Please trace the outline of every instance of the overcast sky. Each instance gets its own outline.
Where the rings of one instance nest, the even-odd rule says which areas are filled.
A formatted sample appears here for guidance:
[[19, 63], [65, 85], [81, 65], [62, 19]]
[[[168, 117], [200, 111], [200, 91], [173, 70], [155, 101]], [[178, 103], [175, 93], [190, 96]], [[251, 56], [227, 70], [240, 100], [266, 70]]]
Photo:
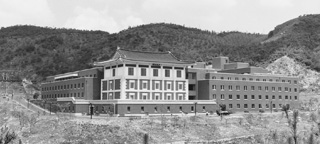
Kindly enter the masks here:
[[173, 23], [190, 27], [195, 27], [204, 30], [217, 31], [215, 32], [238, 30], [236, 31], [262, 33], [266, 34], [277, 25], [303, 14], [320, 14], [320, 0], [0, 0], [0, 27], [4, 27], [23, 24], [42, 26], [59, 27], [92, 30], [100, 30], [112, 33], [118, 32], [129, 27], [144, 24], [164, 22], [167, 23]]

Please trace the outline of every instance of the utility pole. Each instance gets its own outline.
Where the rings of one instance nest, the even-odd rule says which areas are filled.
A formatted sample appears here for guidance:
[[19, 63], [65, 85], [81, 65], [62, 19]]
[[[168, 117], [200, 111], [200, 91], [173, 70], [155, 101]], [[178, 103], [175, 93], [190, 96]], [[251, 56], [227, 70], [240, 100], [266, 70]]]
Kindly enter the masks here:
[[196, 117], [197, 107], [196, 109], [197, 102], [193, 103], [195, 104], [195, 110], [194, 113], [195, 111], [195, 115]]
[[92, 118], [93, 110], [92, 103], [90, 103], [90, 110], [91, 120]]
[[270, 111], [272, 114], [273, 109], [272, 111], [272, 101], [270, 101]]

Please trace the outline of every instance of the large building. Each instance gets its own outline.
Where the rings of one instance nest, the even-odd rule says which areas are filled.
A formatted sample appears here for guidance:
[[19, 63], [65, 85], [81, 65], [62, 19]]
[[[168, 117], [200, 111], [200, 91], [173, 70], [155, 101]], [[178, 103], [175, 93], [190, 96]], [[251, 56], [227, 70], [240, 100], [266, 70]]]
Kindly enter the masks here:
[[212, 60], [212, 65], [206, 65], [202, 63], [198, 63], [188, 68], [189, 88], [189, 99], [206, 100], [215, 100], [219, 104], [225, 104], [228, 110], [235, 111], [254, 111], [276, 109], [281, 109], [283, 104], [288, 104], [292, 107], [299, 107], [298, 97], [299, 99], [299, 90], [298, 79], [299, 78], [273, 74], [265, 69], [258, 67], [253, 67], [246, 63], [230, 63], [228, 57], [217, 57]]
[[145, 114], [155, 114], [190, 113], [196, 112], [201, 113], [213, 112], [220, 108], [216, 104], [225, 104], [228, 110], [235, 111], [253, 111], [274, 109], [278, 109], [284, 104], [289, 104], [295, 107], [298, 105], [299, 88], [297, 84], [298, 78], [272, 74], [268, 71], [262, 68], [256, 67], [252, 67], [247, 63], [230, 63], [228, 57], [217, 57], [212, 60], [210, 65], [204, 62], [197, 62], [197, 63], [179, 60], [170, 52], [146, 52], [118, 49], [110, 60], [94, 63], [96, 68], [74, 72], [48, 77], [46, 82], [42, 86], [42, 98], [46, 100], [51, 100], [60, 103], [68, 103], [68, 107], [67, 111], [77, 113], [89, 113], [89, 107], [94, 107], [94, 112], [101, 113], [113, 113], [122, 115]]

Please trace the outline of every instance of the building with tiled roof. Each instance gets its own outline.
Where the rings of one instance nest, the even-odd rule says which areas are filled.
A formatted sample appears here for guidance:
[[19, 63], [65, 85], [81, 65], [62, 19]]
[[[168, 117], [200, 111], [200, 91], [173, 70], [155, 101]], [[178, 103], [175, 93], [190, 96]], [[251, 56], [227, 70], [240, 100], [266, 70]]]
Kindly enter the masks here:
[[53, 100], [59, 103], [69, 103], [69, 107], [68, 112], [81, 113], [90, 113], [89, 108], [94, 107], [94, 112], [103, 114], [112, 113], [121, 115], [150, 114], [195, 113], [211, 113], [216, 111], [220, 107], [216, 104], [225, 104], [228, 110], [235, 111], [254, 111], [274, 109], [280, 109], [283, 104], [289, 104], [293, 107], [297, 107], [299, 98], [299, 87], [297, 83], [298, 78], [270, 74], [272, 73], [260, 67], [252, 67], [247, 63], [237, 62], [231, 63], [228, 57], [219, 56], [213, 59], [210, 66], [205, 62], [200, 62], [196, 63], [187, 61], [180, 60], [170, 52], [149, 52], [126, 50], [118, 48], [110, 60], [93, 63], [96, 68], [73, 72], [47, 77], [47, 81], [42, 85], [42, 98], [46, 100]]

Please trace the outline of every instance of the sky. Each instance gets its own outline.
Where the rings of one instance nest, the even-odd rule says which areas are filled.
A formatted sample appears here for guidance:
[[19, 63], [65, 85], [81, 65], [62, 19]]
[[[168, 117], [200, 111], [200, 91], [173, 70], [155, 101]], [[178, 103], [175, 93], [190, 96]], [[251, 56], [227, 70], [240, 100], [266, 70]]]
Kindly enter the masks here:
[[0, 0], [0, 27], [6, 27], [16, 25], [29, 25], [44, 26], [60, 28], [70, 28], [86, 30], [99, 30], [106, 31], [110, 33], [116, 33], [129, 27], [152, 23], [172, 23], [216, 32], [227, 31], [236, 31], [267, 34], [269, 31], [273, 30], [275, 26], [304, 14], [320, 14], [320, 0]]

